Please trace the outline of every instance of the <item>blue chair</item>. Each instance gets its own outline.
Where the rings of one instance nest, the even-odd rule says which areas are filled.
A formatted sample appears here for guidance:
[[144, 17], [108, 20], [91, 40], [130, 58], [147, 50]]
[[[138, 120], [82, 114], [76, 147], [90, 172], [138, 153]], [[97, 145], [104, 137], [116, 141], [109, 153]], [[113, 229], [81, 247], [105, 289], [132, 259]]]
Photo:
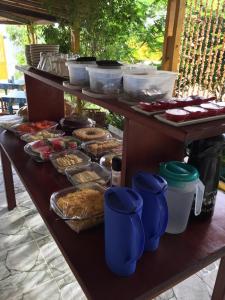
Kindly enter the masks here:
[[13, 114], [13, 104], [18, 104], [19, 106], [19, 108], [25, 105], [26, 103], [26, 95], [24, 91], [14, 91], [8, 94], [9, 95], [2, 96], [1, 100], [2, 112], [4, 109], [8, 110], [9, 114]]

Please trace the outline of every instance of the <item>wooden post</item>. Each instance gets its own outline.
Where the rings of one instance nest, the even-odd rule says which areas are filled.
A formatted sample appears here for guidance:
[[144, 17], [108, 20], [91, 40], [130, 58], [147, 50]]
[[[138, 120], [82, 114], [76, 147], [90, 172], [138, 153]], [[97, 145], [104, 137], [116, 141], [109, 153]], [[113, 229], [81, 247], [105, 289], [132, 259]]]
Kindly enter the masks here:
[[[80, 32], [77, 26], [73, 26], [75, 27], [71, 27], [71, 49], [72, 53], [77, 54], [79, 53], [80, 49]], [[79, 115], [83, 114], [82, 113], [82, 104], [81, 99], [77, 97], [76, 100], [76, 113]]]
[[72, 53], [78, 54], [80, 50], [80, 33], [79, 29], [72, 27], [71, 28], [71, 49]]
[[163, 56], [162, 69], [169, 71], [178, 71], [179, 60], [180, 56], [181, 34], [182, 34], [185, 15], [185, 11], [186, 1], [184, 0], [169, 0], [167, 9], [166, 28], [164, 42]]

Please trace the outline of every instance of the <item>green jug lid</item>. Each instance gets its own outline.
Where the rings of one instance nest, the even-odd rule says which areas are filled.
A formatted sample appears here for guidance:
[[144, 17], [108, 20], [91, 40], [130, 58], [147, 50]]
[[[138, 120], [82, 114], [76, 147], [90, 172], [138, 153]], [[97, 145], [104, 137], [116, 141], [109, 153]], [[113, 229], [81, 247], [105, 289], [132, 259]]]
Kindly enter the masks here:
[[161, 163], [160, 166], [160, 175], [165, 178], [168, 182], [172, 182], [176, 183], [181, 182], [191, 182], [196, 180], [200, 177], [199, 176], [198, 170], [194, 167], [192, 165], [177, 161], [169, 161], [171, 162]]

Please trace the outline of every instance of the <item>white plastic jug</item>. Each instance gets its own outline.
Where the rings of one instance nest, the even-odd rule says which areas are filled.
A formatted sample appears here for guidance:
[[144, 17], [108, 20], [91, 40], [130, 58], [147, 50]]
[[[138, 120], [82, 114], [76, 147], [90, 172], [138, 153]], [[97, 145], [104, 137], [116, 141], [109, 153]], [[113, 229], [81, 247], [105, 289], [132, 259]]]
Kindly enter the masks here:
[[168, 225], [165, 232], [169, 233], [176, 234], [184, 232], [187, 226], [188, 221], [192, 205], [195, 199], [195, 215], [199, 215], [201, 211], [204, 193], [204, 184], [200, 181], [199, 176], [197, 169], [190, 165], [180, 162], [172, 161], [167, 163], [162, 163], [160, 166], [160, 175], [166, 179], [168, 183], [168, 189], [166, 194], [168, 209]]

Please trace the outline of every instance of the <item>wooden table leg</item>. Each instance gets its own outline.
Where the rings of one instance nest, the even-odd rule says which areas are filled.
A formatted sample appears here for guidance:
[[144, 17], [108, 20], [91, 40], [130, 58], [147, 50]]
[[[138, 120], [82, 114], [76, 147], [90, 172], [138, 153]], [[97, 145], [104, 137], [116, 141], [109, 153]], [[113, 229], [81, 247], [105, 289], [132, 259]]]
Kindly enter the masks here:
[[222, 257], [221, 260], [217, 276], [212, 297], [212, 300], [225, 300], [225, 257]]
[[11, 164], [7, 156], [1, 146], [0, 145], [1, 157], [2, 165], [3, 175], [5, 187], [6, 197], [8, 206], [8, 210], [11, 210], [15, 208], [16, 206], [15, 192], [14, 187], [12, 171]]

